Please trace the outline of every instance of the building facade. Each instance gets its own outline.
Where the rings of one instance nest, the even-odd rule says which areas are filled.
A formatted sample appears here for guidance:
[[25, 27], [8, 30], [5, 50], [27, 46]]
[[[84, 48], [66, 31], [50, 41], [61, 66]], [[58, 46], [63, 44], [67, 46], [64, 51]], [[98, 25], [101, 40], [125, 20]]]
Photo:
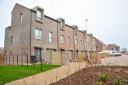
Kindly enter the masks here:
[[107, 46], [107, 50], [111, 50], [120, 51], [120, 46], [119, 46], [115, 44], [108, 44]]
[[3, 54], [4, 52], [4, 48], [2, 47], [0, 47], [0, 54]]
[[[40, 56], [42, 56], [43, 60], [47, 62], [47, 63], [51, 63], [52, 61], [52, 52], [60, 52], [62, 59], [62, 64], [65, 64], [72, 60], [73, 60], [77, 59], [79, 52], [81, 52], [85, 54], [86, 57], [87, 52], [92, 52], [90, 51], [96, 52], [97, 50], [96, 46], [97, 46], [96, 40], [94, 36], [91, 34], [87, 34], [86, 31], [82, 31], [78, 30], [78, 26], [76, 25], [72, 25], [72, 26], [65, 24], [65, 20], [62, 18], [54, 19], [46, 15], [44, 15], [44, 9], [40, 7], [37, 6], [32, 9], [30, 9], [19, 4], [16, 4], [12, 11], [12, 15], [11, 26], [8, 26], [5, 30], [5, 45], [4, 43], [5, 53], [7, 55], [30, 55], [28, 56], [34, 55], [36, 56], [36, 60], [39, 61], [40, 61]], [[29, 60], [31, 60], [31, 57], [29, 57]]]

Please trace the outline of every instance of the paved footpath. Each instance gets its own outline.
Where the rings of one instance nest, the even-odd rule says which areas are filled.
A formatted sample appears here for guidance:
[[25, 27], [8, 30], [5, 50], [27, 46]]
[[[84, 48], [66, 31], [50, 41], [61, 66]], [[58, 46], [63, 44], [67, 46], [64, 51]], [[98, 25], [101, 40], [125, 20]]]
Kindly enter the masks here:
[[128, 66], [128, 55], [122, 54], [122, 56], [115, 56], [107, 58], [101, 60], [101, 63], [105, 65], [105, 64], [116, 65], [124, 66]]

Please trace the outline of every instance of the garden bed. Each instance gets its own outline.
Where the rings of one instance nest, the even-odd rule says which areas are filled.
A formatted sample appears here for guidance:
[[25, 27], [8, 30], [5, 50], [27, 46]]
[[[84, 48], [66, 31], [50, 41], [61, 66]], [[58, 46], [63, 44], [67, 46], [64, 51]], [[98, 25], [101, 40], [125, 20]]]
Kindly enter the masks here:
[[89, 67], [82, 69], [79, 71], [65, 78], [51, 84], [49, 85], [128, 85], [128, 65], [127, 67], [125, 66], [95, 66], [93, 67]]

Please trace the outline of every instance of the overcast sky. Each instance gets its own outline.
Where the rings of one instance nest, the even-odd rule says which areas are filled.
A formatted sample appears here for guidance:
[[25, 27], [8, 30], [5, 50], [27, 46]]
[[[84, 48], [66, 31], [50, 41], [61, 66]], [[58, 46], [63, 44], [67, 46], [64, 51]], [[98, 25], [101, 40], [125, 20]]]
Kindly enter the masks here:
[[11, 23], [11, 12], [16, 2], [17, 3], [18, 3], [25, 6], [29, 8], [32, 8], [37, 5], [43, 8], [44, 8], [44, 13], [49, 16], [56, 19], [56, 18], [60, 17], [64, 18], [67, 24], [72, 25], [77, 24], [80, 30], [86, 29], [85, 28], [85, 22], [86, 16], [88, 19], [88, 25], [87, 32], [90, 33], [91, 33], [96, 37], [105, 43], [114, 43], [119, 45], [122, 47], [127, 47], [128, 49], [128, 40], [127, 36], [128, 32], [128, 0], [0, 0], [0, 47], [2, 46], [3, 48], [4, 44], [4, 37], [5, 27], [9, 26]]

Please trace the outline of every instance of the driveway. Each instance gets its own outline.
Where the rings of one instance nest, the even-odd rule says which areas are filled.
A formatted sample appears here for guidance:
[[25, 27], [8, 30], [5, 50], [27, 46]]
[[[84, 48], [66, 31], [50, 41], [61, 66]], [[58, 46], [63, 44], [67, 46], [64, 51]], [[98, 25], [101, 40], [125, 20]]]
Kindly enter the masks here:
[[105, 64], [116, 65], [124, 66], [128, 66], [128, 55], [122, 54], [122, 56], [114, 56], [107, 58], [101, 60], [101, 63], [105, 65]]

